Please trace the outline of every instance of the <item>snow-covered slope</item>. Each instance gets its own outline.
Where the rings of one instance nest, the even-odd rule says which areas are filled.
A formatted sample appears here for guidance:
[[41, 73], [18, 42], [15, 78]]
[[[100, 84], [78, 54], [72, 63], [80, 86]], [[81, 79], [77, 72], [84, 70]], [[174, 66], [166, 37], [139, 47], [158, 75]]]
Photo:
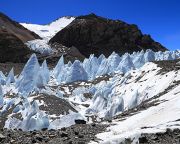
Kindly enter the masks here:
[[30, 41], [29, 40], [26, 44], [30, 49], [35, 51], [44, 55], [48, 55], [53, 54], [54, 51], [53, 50], [48, 43], [49, 39], [50, 39], [58, 32], [64, 28], [72, 22], [75, 18], [76, 17], [62, 17], [51, 23], [46, 25], [30, 24], [25, 23], [21, 23], [23, 26], [39, 35], [42, 39], [38, 39]]
[[48, 55], [53, 54], [54, 51], [53, 50], [49, 44], [48, 46], [48, 41], [58, 32], [64, 28], [72, 22], [75, 18], [76, 17], [62, 17], [49, 24], [45, 25], [32, 24], [22, 23], [20, 24], [22, 25], [26, 28], [34, 32], [39, 35], [42, 39], [38, 39], [30, 41], [29, 40], [26, 44], [31, 50], [35, 51], [44, 55]]
[[[116, 86], [117, 94], [124, 92], [123, 96], [125, 103], [130, 102], [132, 105], [131, 100], [127, 100], [132, 96], [137, 96], [132, 94], [134, 89], [138, 89], [138, 93], [137, 100], [134, 106], [137, 105], [137, 102], [145, 101], [144, 105], [137, 108], [138, 110], [130, 111], [125, 118], [123, 114], [112, 121], [112, 126], [107, 128], [107, 132], [96, 135], [101, 140], [97, 143], [119, 143], [123, 142], [127, 139], [130, 138], [133, 144], [134, 143], [138, 142], [138, 138], [144, 133], [150, 133], [165, 132], [167, 128], [173, 129], [176, 128], [180, 128], [179, 124], [180, 110], [179, 103], [180, 105], [180, 65], [176, 65], [176, 67], [179, 67], [179, 70], [174, 70], [167, 72], [159, 72], [161, 68], [157, 68], [157, 65], [152, 63], [148, 63], [139, 70], [144, 73], [139, 80], [133, 83], [134, 73], [136, 76], [136, 72], [131, 71], [132, 78], [127, 79], [126, 85], [122, 86]], [[127, 108], [128, 104], [124, 107]], [[151, 100], [145, 100], [149, 98]], [[91, 143], [96, 143], [95, 141]]]
[[64, 17], [60, 18], [53, 22], [49, 24], [45, 25], [32, 24], [22, 23], [20, 24], [22, 25], [28, 29], [34, 32], [44, 39], [49, 39], [51, 38], [58, 32], [62, 29], [64, 28], [72, 22], [75, 18], [73, 17]]

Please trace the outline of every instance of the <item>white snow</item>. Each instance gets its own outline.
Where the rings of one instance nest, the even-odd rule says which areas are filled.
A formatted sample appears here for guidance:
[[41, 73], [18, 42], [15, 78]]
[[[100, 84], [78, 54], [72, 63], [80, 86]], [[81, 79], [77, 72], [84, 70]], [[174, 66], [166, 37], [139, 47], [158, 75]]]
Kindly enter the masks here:
[[[145, 110], [143, 110], [138, 113], [136, 113], [132, 116], [127, 117], [125, 120], [119, 121], [120, 118], [112, 121], [112, 126], [107, 128], [107, 132], [100, 133], [96, 136], [101, 140], [97, 143], [109, 144], [110, 143], [114, 143], [114, 144], [123, 142], [127, 138], [135, 139], [143, 133], [148, 133], [165, 132], [167, 128], [180, 128], [180, 124], [179, 120], [180, 114], [180, 85], [176, 85], [173, 89], [168, 91], [168, 92], [157, 99], [160, 103], [159, 105], [151, 107]], [[125, 107], [132, 103], [131, 101], [135, 102], [134, 106], [138, 103], [138, 99], [143, 100], [150, 98], [164, 91], [167, 87], [171, 86], [175, 82], [180, 80], [180, 71], [173, 71], [163, 74], [157, 74], [159, 67], [158, 69], [154, 63], [148, 63], [140, 69], [135, 71], [128, 72], [135, 76], [138, 72], [141, 73], [142, 72], [146, 73], [138, 82], [134, 83], [134, 78], [130, 79], [130, 81], [126, 81], [126, 83], [115, 87], [117, 96], [124, 91], [127, 91], [123, 95]], [[137, 97], [132, 99], [131, 95]], [[131, 91], [134, 87], [135, 92]], [[94, 144], [97, 142], [92, 142], [90, 143]]]
[[[166, 130], [167, 128], [171, 128], [172, 125], [174, 129], [175, 128], [180, 128], [179, 126], [180, 122], [175, 120], [178, 120], [180, 116], [180, 86], [177, 86], [176, 88], [171, 91], [160, 98], [160, 100], [168, 100], [156, 106], [148, 108], [148, 109], [129, 117], [125, 120], [119, 122], [114, 120], [112, 124], [116, 124], [115, 125], [108, 128], [108, 132], [102, 133], [97, 135], [98, 138], [101, 139], [101, 143], [107, 144], [108, 143], [119, 143], [125, 140], [125, 138], [129, 138], [128, 137], [132, 138], [143, 133], [149, 133], [162, 132]], [[142, 128], [145, 127], [147, 128]]]
[[31, 31], [32, 31], [39, 35], [42, 39], [37, 39], [29, 41], [25, 43], [30, 49], [43, 55], [48, 55], [53, 54], [54, 51], [53, 50], [49, 44], [48, 46], [48, 41], [58, 32], [70, 24], [75, 18], [76, 17], [62, 17], [56, 20], [51, 23], [46, 25], [32, 24], [22, 23], [20, 24], [23, 25], [23, 26]]
[[49, 39], [51, 38], [58, 32], [64, 28], [72, 22], [75, 18], [76, 17], [64, 17], [60, 18], [53, 22], [49, 24], [45, 25], [32, 24], [22, 23], [20, 24], [22, 25], [26, 28], [34, 32], [44, 39], [50, 40]]

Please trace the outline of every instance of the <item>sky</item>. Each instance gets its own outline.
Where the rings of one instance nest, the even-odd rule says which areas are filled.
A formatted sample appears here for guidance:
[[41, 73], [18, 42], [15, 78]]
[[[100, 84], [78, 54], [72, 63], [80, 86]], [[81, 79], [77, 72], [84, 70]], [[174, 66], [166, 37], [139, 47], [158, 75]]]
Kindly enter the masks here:
[[74, 16], [85, 15], [90, 13], [94, 13], [101, 16], [113, 19], [119, 19], [131, 24], [136, 24], [141, 29], [144, 34], [150, 34], [154, 40], [158, 41], [167, 48], [171, 50], [180, 49], [180, 0], [0, 0], [0, 11], [4, 13], [15, 20], [19, 22], [23, 22], [41, 24], [46, 24], [60, 17], [65, 16]]

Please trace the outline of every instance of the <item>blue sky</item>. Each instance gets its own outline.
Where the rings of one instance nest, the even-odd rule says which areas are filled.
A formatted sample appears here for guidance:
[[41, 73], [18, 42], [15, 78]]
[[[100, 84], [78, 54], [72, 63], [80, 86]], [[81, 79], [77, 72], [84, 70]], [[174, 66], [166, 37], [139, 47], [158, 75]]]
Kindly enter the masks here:
[[137, 24], [143, 33], [150, 34], [154, 39], [162, 44], [169, 49], [173, 50], [176, 49], [180, 49], [180, 0], [0, 0], [0, 10], [9, 16], [17, 21], [22, 22], [36, 23], [41, 24], [45, 24], [50, 22], [58, 18], [58, 17], [70, 15], [75, 16], [87, 14], [92, 12], [98, 15], [114, 19], [119, 19], [124, 21], [128, 23], [132, 23]]

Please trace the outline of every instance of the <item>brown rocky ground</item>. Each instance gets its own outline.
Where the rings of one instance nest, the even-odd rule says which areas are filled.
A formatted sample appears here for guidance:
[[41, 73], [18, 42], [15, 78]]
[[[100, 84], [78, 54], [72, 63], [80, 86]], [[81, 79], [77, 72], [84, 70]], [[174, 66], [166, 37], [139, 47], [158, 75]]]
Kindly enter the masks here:
[[178, 129], [170, 130], [172, 129], [167, 129], [165, 133], [148, 134], [142, 134], [140, 138], [139, 139], [139, 144], [179, 144], [180, 142], [180, 130]]
[[96, 141], [98, 139], [94, 136], [98, 133], [105, 131], [107, 125], [93, 124], [77, 124], [67, 128], [63, 128], [60, 130], [46, 130], [46, 129], [39, 131], [25, 132], [18, 130], [0, 130], [0, 143], [3, 144], [19, 144], [21, 143], [26, 144], [30, 144], [35, 143], [42, 144], [46, 143], [51, 144], [85, 144], [93, 140], [94, 141]]
[[41, 100], [44, 104], [38, 108], [41, 110], [46, 111], [47, 114], [50, 115], [54, 115], [54, 114], [58, 116], [61, 115], [66, 114], [64, 113], [68, 114], [69, 112], [70, 111], [77, 112], [71, 105], [70, 103], [65, 100], [52, 95], [50, 95], [40, 94], [40, 95], [34, 98], [34, 100], [37, 100], [41, 102]]
[[14, 68], [14, 72], [16, 76], [17, 75], [20, 74], [25, 64], [23, 63], [14, 63], [8, 62], [10, 63], [0, 63], [0, 71], [1, 71], [5, 74], [9, 73], [9, 71], [13, 68]]

